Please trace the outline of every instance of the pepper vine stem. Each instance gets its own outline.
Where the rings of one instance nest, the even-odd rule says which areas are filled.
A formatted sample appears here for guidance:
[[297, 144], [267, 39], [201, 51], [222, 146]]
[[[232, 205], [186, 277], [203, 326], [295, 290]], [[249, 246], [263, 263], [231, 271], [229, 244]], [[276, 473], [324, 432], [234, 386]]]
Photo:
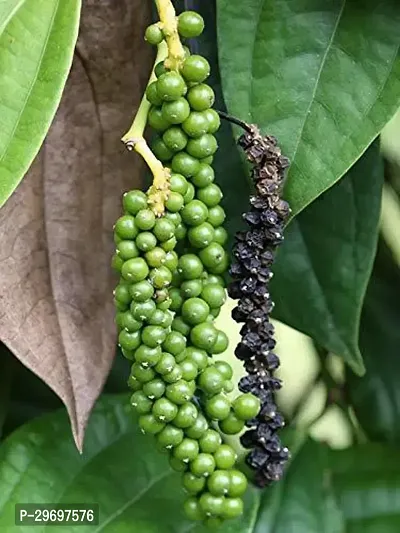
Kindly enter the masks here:
[[168, 56], [166, 59], [165, 64], [166, 68], [173, 70], [179, 70], [179, 69], [185, 58], [185, 52], [178, 33], [178, 23], [175, 10], [171, 1], [172, 0], [155, 0], [160, 20], [160, 27], [162, 28], [168, 47]]

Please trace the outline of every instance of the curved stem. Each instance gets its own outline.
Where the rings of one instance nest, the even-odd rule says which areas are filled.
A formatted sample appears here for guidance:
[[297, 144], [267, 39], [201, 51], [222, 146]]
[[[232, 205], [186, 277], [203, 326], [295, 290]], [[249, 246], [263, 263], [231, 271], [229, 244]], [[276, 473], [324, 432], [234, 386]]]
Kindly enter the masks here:
[[[131, 126], [122, 139], [128, 150], [135, 150], [145, 160], [153, 175], [153, 181], [152, 185], [148, 191], [148, 202], [154, 212], [157, 216], [161, 216], [165, 210], [165, 202], [168, 198], [169, 192], [169, 185], [170, 171], [162, 165], [162, 163], [158, 160], [149, 147], [144, 137], [144, 133], [151, 105], [145, 94], [143, 97], [135, 117]], [[158, 47], [158, 51], [154, 66], [149, 80], [148, 85], [157, 79], [154, 72], [155, 65], [166, 58], [168, 53], [167, 44], [163, 41]]]

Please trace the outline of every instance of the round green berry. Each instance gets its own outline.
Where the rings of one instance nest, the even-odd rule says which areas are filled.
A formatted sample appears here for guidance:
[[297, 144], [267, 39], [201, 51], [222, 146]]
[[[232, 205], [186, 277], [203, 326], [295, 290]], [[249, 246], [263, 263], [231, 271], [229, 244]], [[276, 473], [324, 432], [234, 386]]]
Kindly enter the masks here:
[[208, 315], [210, 310], [208, 304], [203, 300], [199, 298], [190, 298], [183, 303], [182, 308], [182, 317], [187, 323], [191, 325], [195, 325], [200, 324], [205, 321]]
[[227, 255], [223, 247], [217, 243], [214, 242], [199, 252], [199, 256], [203, 264], [210, 272], [215, 273], [220, 273], [220, 268], [227, 265]]
[[188, 141], [187, 136], [183, 130], [180, 127], [174, 126], [169, 128], [164, 132], [163, 136], [163, 140], [168, 149], [174, 152], [178, 152], [182, 150], [186, 147]]
[[185, 11], [179, 15], [178, 20], [178, 31], [181, 36], [185, 38], [194, 38], [200, 36], [204, 29], [204, 22], [203, 17], [199, 14], [193, 11]]
[[210, 492], [206, 492], [201, 495], [199, 500], [199, 504], [201, 508], [206, 515], [213, 516], [220, 516], [224, 507], [224, 498], [217, 496], [213, 496]]
[[185, 514], [189, 520], [196, 521], [200, 521], [204, 519], [205, 515], [200, 506], [199, 502], [197, 498], [193, 496], [187, 499], [184, 503], [184, 510]]
[[196, 421], [198, 415], [198, 411], [195, 405], [190, 402], [188, 402], [182, 405], [181, 405], [175, 418], [173, 422], [175, 426], [183, 429], [191, 427]]
[[125, 350], [129, 351], [136, 350], [140, 343], [140, 331], [131, 332], [124, 330], [119, 333], [118, 341], [120, 346]]
[[223, 390], [224, 380], [222, 376], [216, 368], [212, 366], [208, 366], [202, 373], [199, 377], [198, 385], [206, 394], [213, 395], [219, 394]]
[[207, 302], [210, 308], [216, 308], [220, 307], [225, 303], [226, 299], [226, 292], [224, 288], [220, 284], [214, 283], [207, 283], [203, 288], [201, 294], [201, 298], [206, 302]]
[[114, 297], [116, 301], [120, 303], [125, 305], [129, 305], [132, 299], [130, 294], [129, 287], [128, 285], [124, 285], [120, 284], [115, 288], [114, 293]]
[[151, 230], [154, 226], [155, 224], [156, 218], [152, 210], [150, 209], [144, 209], [140, 211], [139, 211], [136, 216], [135, 221], [137, 228], [138, 228], [143, 231], [147, 231]]
[[153, 230], [155, 237], [161, 242], [167, 241], [169, 239], [174, 236], [175, 228], [174, 223], [164, 217], [157, 220], [155, 223]]
[[167, 70], [164, 64], [164, 61], [160, 61], [160, 62], [156, 64], [154, 71], [157, 78], [158, 78], [162, 75], [167, 72]]
[[201, 249], [206, 247], [212, 243], [214, 238], [215, 231], [213, 227], [208, 222], [204, 222], [197, 226], [190, 228], [188, 232], [188, 238], [190, 243], [193, 247]]
[[192, 344], [198, 348], [208, 351], [210, 351], [215, 343], [217, 339], [218, 333], [215, 327], [210, 322], [204, 322], [206, 323], [196, 325], [190, 332], [190, 337]]
[[228, 398], [223, 394], [217, 394], [212, 397], [206, 400], [205, 408], [207, 414], [211, 419], [216, 420], [224, 420], [229, 416], [231, 408], [231, 404]]
[[135, 319], [130, 311], [127, 311], [123, 313], [120, 321], [120, 328], [125, 329], [130, 332], [135, 332], [141, 329], [143, 325], [141, 321], [138, 321]]
[[178, 445], [181, 443], [184, 437], [184, 433], [181, 429], [177, 428], [171, 424], [167, 424], [163, 430], [157, 435], [157, 441], [160, 447], [164, 448], [169, 449]]
[[258, 415], [260, 409], [261, 403], [257, 397], [250, 393], [246, 393], [239, 396], [235, 399], [232, 405], [234, 412], [238, 419], [245, 421], [250, 420]]
[[199, 84], [189, 89], [187, 96], [188, 101], [192, 109], [199, 112], [207, 110], [211, 108], [215, 101], [215, 95], [213, 89], [209, 85], [205, 84]]
[[197, 255], [191, 254], [185, 254], [180, 257], [178, 264], [178, 271], [182, 276], [186, 280], [190, 280], [200, 278], [203, 271], [203, 265]]
[[223, 246], [227, 243], [228, 239], [228, 234], [226, 230], [221, 226], [217, 228], [215, 228], [214, 241]]
[[174, 419], [178, 412], [178, 407], [172, 402], [166, 398], [160, 398], [153, 404], [152, 412], [155, 418], [160, 421], [166, 423], [170, 422]]
[[170, 122], [165, 118], [161, 108], [157, 107], [152, 107], [149, 112], [148, 117], [148, 123], [151, 128], [158, 132], [164, 132], [170, 126]]
[[184, 131], [189, 137], [193, 138], [197, 138], [209, 132], [209, 122], [206, 115], [201, 112], [192, 111], [186, 120], [182, 123], [182, 127]]
[[199, 446], [197, 441], [193, 439], [184, 438], [180, 444], [174, 448], [173, 454], [175, 458], [185, 462], [191, 461], [195, 459], [199, 452]]
[[135, 218], [129, 215], [124, 215], [118, 219], [115, 225], [114, 230], [116, 234], [120, 239], [124, 240], [135, 239], [138, 233], [138, 227], [136, 223]]
[[145, 257], [147, 264], [148, 262], [149, 267], [155, 268], [160, 267], [164, 264], [166, 256], [166, 252], [161, 248], [157, 247], [145, 253]]
[[173, 456], [170, 456], [169, 461], [170, 466], [174, 471], [179, 472], [183, 472], [187, 470], [188, 468], [187, 462], [184, 462], [178, 459]]
[[151, 270], [149, 276], [150, 281], [155, 288], [160, 289], [169, 286], [172, 280], [172, 274], [170, 270], [164, 266], [160, 266], [162, 267], [156, 268]]
[[208, 109], [204, 111], [208, 124], [208, 133], [214, 134], [219, 130], [221, 123], [220, 118], [217, 112], [213, 109]]
[[159, 361], [161, 357], [161, 351], [159, 347], [150, 347], [142, 343], [137, 349], [135, 353], [135, 358], [136, 362], [140, 363], [144, 368], [155, 366]]
[[182, 296], [181, 293], [180, 289], [174, 287], [169, 290], [169, 294], [171, 299], [171, 305], [170, 309], [175, 312], [179, 311], [184, 301]]
[[182, 480], [182, 484], [187, 493], [194, 495], [199, 493], [204, 489], [206, 482], [205, 478], [196, 476], [190, 472], [187, 472], [183, 474]]
[[147, 99], [152, 105], [157, 106], [161, 106], [162, 104], [162, 100], [158, 94], [157, 87], [157, 81], [153, 81], [155, 82], [150, 83], [147, 88], [146, 91], [146, 95]]
[[149, 300], [144, 302], [132, 302], [130, 310], [134, 318], [139, 321], [149, 320], [156, 308], [156, 304], [153, 300]]
[[199, 476], [207, 477], [212, 474], [215, 469], [215, 461], [213, 455], [206, 453], [200, 453], [192, 462], [190, 466], [191, 471], [194, 475]]
[[139, 415], [143, 415], [151, 412], [153, 403], [142, 391], [138, 390], [131, 396], [130, 402], [132, 406]]
[[133, 300], [137, 302], [145, 302], [154, 296], [154, 289], [152, 285], [146, 279], [137, 283], [130, 285], [129, 290], [130, 290], [130, 294]]
[[127, 261], [126, 260], [121, 270], [122, 277], [128, 281], [134, 282], [138, 282], [143, 280], [148, 276], [149, 270], [147, 264], [143, 258], [135, 258]]
[[[195, 380], [197, 376], [199, 371], [197, 366], [193, 361], [189, 360], [184, 360], [179, 364], [182, 374], [182, 379], [189, 381]], [[186, 352], [181, 352], [184, 353]]]
[[175, 236], [174, 236], [169, 239], [163, 242], [162, 241], [161, 247], [167, 252], [174, 250], [176, 246], [177, 242], [177, 240]]
[[124, 261], [138, 257], [140, 254], [139, 250], [135, 242], [131, 240], [121, 240], [116, 247], [116, 252], [120, 258], [122, 258]]
[[208, 218], [207, 220], [212, 226], [217, 227], [223, 224], [225, 220], [226, 216], [225, 212], [221, 206], [217, 205], [218, 206], [213, 207], [208, 210]]
[[212, 429], [208, 429], [205, 433], [200, 439], [199, 442], [200, 450], [205, 453], [213, 454], [218, 450], [222, 443], [222, 439], [220, 433]]
[[174, 251], [169, 251], [166, 255], [164, 263], [164, 266], [170, 270], [172, 272], [176, 271], [176, 270], [178, 266], [178, 256], [176, 252]]
[[[207, 157], [214, 154], [218, 150], [218, 145], [216, 139], [213, 135], [207, 133], [198, 138], [189, 140], [186, 149], [187, 153], [195, 158], [200, 159]], [[214, 205], [210, 205], [211, 208]]]
[[215, 452], [214, 455], [215, 462], [218, 469], [227, 470], [232, 469], [237, 459], [237, 455], [231, 446], [225, 444], [221, 444]]
[[223, 196], [221, 189], [214, 183], [200, 189], [197, 193], [197, 198], [205, 204], [209, 208], [217, 206], [220, 202]]
[[192, 179], [194, 185], [199, 188], [207, 187], [208, 185], [212, 184], [215, 178], [215, 174], [213, 169], [209, 164], [201, 163], [199, 170], [196, 174]]
[[162, 106], [162, 116], [169, 125], [172, 124], [176, 125], [180, 124], [185, 121], [188, 117], [190, 113], [190, 107], [186, 99], [181, 97], [176, 100], [171, 102], [164, 102]]
[[178, 381], [167, 386], [166, 391], [166, 397], [172, 402], [178, 405], [183, 405], [190, 400], [192, 396], [192, 392], [190, 387], [188, 383], [184, 380], [178, 380]]
[[[184, 196], [184, 200], [185, 204], [187, 204], [193, 200], [195, 195], [195, 189], [192, 183], [189, 183], [188, 185], [188, 189], [185, 195]], [[188, 157], [190, 157], [189, 155]]]
[[[165, 393], [165, 384], [163, 380], [157, 378], [143, 385], [143, 392], [149, 399], [158, 401]], [[154, 411], [154, 406], [153, 409], [153, 414], [155, 414]]]
[[144, 252], [150, 251], [151, 250], [155, 248], [157, 243], [157, 240], [153, 233], [149, 232], [142, 232], [137, 236], [136, 241], [136, 245], [138, 249]]
[[215, 361], [214, 364], [215, 368], [218, 370], [225, 380], [229, 380], [232, 379], [233, 375], [233, 371], [231, 365], [225, 361]]
[[167, 200], [165, 203], [166, 208], [171, 212], [174, 213], [178, 212], [182, 209], [184, 205], [184, 201], [183, 196], [179, 193], [174, 192], [170, 192]]
[[239, 433], [243, 430], [244, 426], [244, 421], [239, 419], [234, 412], [230, 412], [228, 416], [223, 420], [219, 422], [219, 426], [222, 432], [227, 435], [234, 435]]
[[148, 382], [154, 379], [155, 377], [155, 372], [150, 368], [146, 368], [139, 364], [140, 363], [135, 362], [132, 366], [131, 371], [131, 375], [133, 376], [139, 381], [143, 384]]
[[158, 78], [157, 83], [157, 92], [159, 97], [164, 101], [168, 102], [172, 102], [178, 99], [183, 96], [186, 92], [187, 88], [185, 83], [182, 77], [176, 72], [171, 71], [163, 74]]
[[111, 265], [113, 269], [113, 270], [120, 273], [124, 262], [124, 260], [116, 254], [113, 255]]
[[159, 326], [150, 325], [143, 328], [142, 333], [142, 342], [146, 345], [151, 348], [155, 348], [163, 343], [166, 337], [167, 333], [163, 327]]
[[133, 191], [126, 192], [123, 196], [123, 207], [125, 211], [132, 215], [136, 215], [141, 209], [146, 209], [147, 205], [147, 197], [145, 193], [139, 190], [131, 190]]
[[186, 323], [181, 316], [175, 316], [175, 317], [172, 322], [171, 328], [173, 332], [177, 332], [184, 336], [184, 337], [188, 337], [191, 328], [189, 324]]
[[154, 45], [156, 46], [160, 44], [164, 38], [163, 33], [160, 27], [156, 24], [151, 24], [153, 25], [148, 26], [145, 32], [145, 39], [149, 44]]
[[191, 361], [195, 363], [200, 371], [204, 370], [207, 366], [208, 364], [209, 358], [206, 351], [190, 346], [185, 350], [186, 358], [186, 359]]
[[228, 337], [224, 331], [218, 330], [217, 336], [217, 340], [216, 341], [212, 347], [211, 352], [213, 355], [220, 354], [226, 351], [228, 347], [229, 343], [229, 341]]
[[170, 354], [166, 352], [163, 352], [158, 362], [155, 367], [156, 372], [160, 374], [161, 375], [166, 375], [170, 373], [174, 368], [176, 365], [175, 358]]
[[192, 55], [185, 59], [182, 67], [181, 72], [184, 78], [189, 82], [194, 82], [198, 83], [202, 82], [209, 76], [210, 72], [210, 66], [207, 60], [203, 57], [199, 55]]
[[171, 191], [181, 193], [179, 194], [185, 195], [187, 191], [188, 187], [188, 183], [185, 177], [179, 174], [172, 173], [170, 180], [170, 185]]
[[222, 514], [223, 518], [229, 519], [233, 519], [238, 517], [243, 514], [243, 501], [239, 498], [226, 498], [223, 504], [222, 510]]
[[182, 379], [182, 374], [181, 370], [179, 366], [175, 365], [173, 369], [169, 372], [163, 375], [163, 379], [168, 383], [171, 384], [178, 381]]
[[195, 175], [199, 171], [200, 165], [199, 161], [195, 158], [191, 156], [186, 152], [180, 152], [175, 154], [172, 160], [172, 169], [174, 173], [180, 174], [187, 178]]
[[230, 481], [228, 492], [228, 495], [233, 498], [241, 497], [246, 491], [248, 484], [246, 476], [240, 471], [236, 470], [229, 471]]
[[141, 390], [142, 386], [142, 384], [137, 378], [132, 375], [130, 375], [127, 382], [129, 388], [136, 392], [136, 391]]
[[186, 338], [180, 333], [176, 331], [171, 331], [167, 336], [163, 344], [163, 349], [168, 352], [176, 356], [180, 354], [181, 352], [185, 350], [186, 346]]
[[203, 415], [199, 413], [193, 425], [188, 428], [185, 430], [185, 434], [190, 438], [191, 438], [198, 440], [204, 435], [208, 428], [208, 423], [204, 416]]
[[203, 284], [201, 279], [196, 279], [192, 280], [189, 280], [182, 282], [181, 287], [181, 293], [182, 295], [185, 299], [199, 296], [201, 293], [203, 288]]
[[230, 487], [231, 481], [231, 473], [225, 470], [218, 470], [213, 472], [207, 482], [207, 487], [211, 494], [215, 496], [225, 496], [228, 492]]
[[138, 420], [139, 426], [144, 433], [151, 434], [155, 435], [161, 431], [165, 426], [165, 424], [156, 420], [152, 413], [140, 416]]
[[169, 149], [161, 138], [156, 138], [152, 141], [151, 146], [151, 148], [154, 154], [159, 160], [163, 162], [167, 162], [171, 160], [173, 156], [173, 152]]
[[184, 207], [181, 214], [183, 222], [187, 225], [192, 226], [197, 226], [205, 222], [208, 216], [208, 210], [206, 206], [202, 201], [197, 200], [193, 200]]

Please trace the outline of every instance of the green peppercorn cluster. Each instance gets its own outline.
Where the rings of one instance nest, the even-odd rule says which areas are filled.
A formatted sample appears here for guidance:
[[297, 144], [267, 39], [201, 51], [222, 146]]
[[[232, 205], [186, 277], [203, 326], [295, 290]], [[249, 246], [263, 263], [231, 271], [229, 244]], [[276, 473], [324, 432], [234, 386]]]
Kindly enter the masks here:
[[[114, 292], [120, 345], [123, 355], [132, 362], [129, 386], [134, 390], [130, 403], [135, 408], [142, 431], [154, 435], [159, 450], [168, 453], [171, 468], [182, 473], [182, 484], [188, 495], [184, 507], [188, 518], [218, 525], [223, 520], [239, 516], [243, 510], [242, 496], [247, 486], [246, 476], [234, 467], [238, 456], [231, 446], [223, 442], [222, 434], [233, 435], [242, 431], [246, 422], [258, 414], [261, 402], [250, 393], [240, 395], [232, 401], [228, 395], [233, 389], [231, 366], [224, 360], [213, 361], [212, 356], [224, 353], [228, 347], [228, 335], [215, 327], [214, 321], [227, 297], [223, 276], [228, 267], [228, 256], [225, 249], [227, 234], [223, 226], [225, 214], [220, 204], [223, 195], [215, 180], [212, 161], [217, 148], [216, 133], [220, 125], [219, 116], [213, 109], [214, 91], [204, 82], [211, 71], [207, 59], [187, 52], [180, 71], [168, 71], [162, 63], [156, 66], [157, 79], [147, 87], [146, 95], [152, 105], [147, 121], [157, 135], [152, 144], [153, 152], [171, 172], [165, 214], [158, 219], [149, 207], [147, 194], [138, 190], [127, 192], [123, 198], [123, 215], [115, 224], [116, 253], [113, 258], [113, 267], [120, 275], [120, 280]], [[183, 12], [177, 20], [181, 37], [196, 37], [204, 28], [203, 19], [195, 12]], [[152, 25], [146, 32], [146, 40], [158, 45], [164, 37], [159, 25]]]

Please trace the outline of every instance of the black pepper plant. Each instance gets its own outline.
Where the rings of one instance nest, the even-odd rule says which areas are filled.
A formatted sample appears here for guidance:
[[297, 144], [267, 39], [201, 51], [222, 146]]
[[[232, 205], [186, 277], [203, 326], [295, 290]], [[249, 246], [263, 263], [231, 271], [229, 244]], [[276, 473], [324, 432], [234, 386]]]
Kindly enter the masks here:
[[[242, 216], [251, 228], [236, 235], [235, 259], [230, 269], [233, 280], [229, 287], [231, 297], [241, 299], [233, 314], [236, 321], [244, 322], [241, 341], [235, 352], [249, 374], [238, 383], [241, 394], [234, 395], [233, 370], [224, 357], [229, 345], [227, 334], [214, 325], [226, 298], [226, 284], [230, 253], [227, 247], [228, 236], [224, 227], [225, 213], [221, 205], [223, 194], [212, 166], [218, 143], [219, 117], [231, 118], [213, 109], [216, 95], [207, 81], [211, 66], [203, 56], [191, 53], [182, 41], [200, 36], [204, 28], [203, 17], [194, 11], [184, 11], [177, 17], [171, 2], [159, 0], [157, 4], [160, 21], [148, 27], [144, 36], [149, 44], [159, 47], [156, 62], [140, 108], [132, 126], [123, 139], [127, 147], [142, 155], [153, 174], [153, 183], [146, 193], [140, 190], [127, 191], [123, 197], [123, 215], [117, 220], [114, 230], [116, 250], [112, 265], [121, 278], [114, 292], [121, 352], [132, 364], [129, 385], [133, 391], [131, 403], [138, 416], [138, 424], [143, 432], [154, 435], [156, 448], [168, 454], [171, 467], [182, 474], [182, 485], [188, 495], [184, 505], [187, 517], [214, 525], [243, 513], [242, 497], [247, 487], [247, 478], [239, 468], [237, 451], [224, 439], [240, 433], [243, 445], [251, 450], [245, 461], [255, 470], [255, 483], [262, 487], [280, 478], [289, 453], [281, 444], [276, 432], [284, 423], [276, 408], [273, 396], [281, 383], [271, 374], [280, 364], [274, 352], [273, 327], [267, 318], [272, 308], [268, 287], [275, 247], [283, 241], [283, 227], [289, 211], [288, 205], [280, 198], [287, 160], [281, 155], [272, 136], [263, 138], [256, 127], [244, 124], [246, 131], [239, 141], [253, 167], [252, 172], [256, 193], [250, 200], [252, 211]], [[146, 124], [153, 133], [150, 147], [142, 136]]]

